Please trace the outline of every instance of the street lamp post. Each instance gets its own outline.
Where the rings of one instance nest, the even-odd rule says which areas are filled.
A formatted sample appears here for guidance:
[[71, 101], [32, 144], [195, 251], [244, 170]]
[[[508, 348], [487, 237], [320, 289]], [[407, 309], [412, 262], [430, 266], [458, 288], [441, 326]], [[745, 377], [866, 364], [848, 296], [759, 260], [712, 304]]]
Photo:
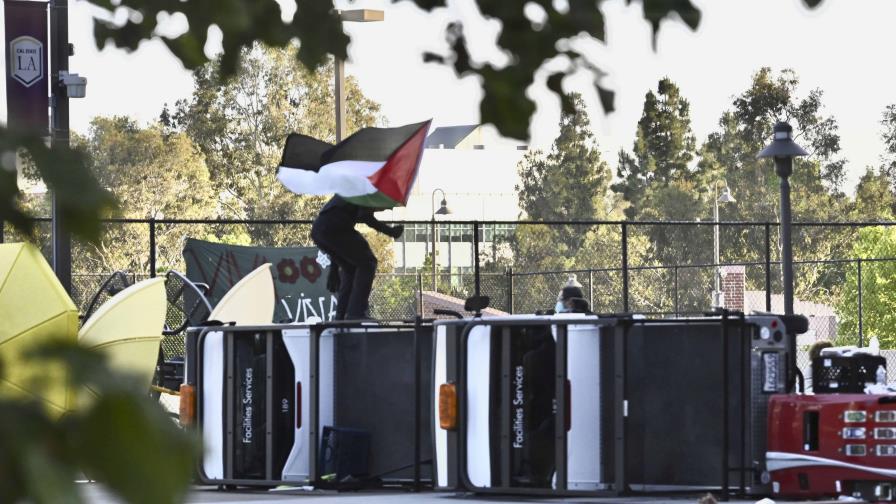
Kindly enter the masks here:
[[[436, 254], [437, 240], [435, 220], [435, 215], [449, 215], [451, 212], [447, 206], [446, 198], [444, 190], [437, 188], [433, 190], [431, 199], [432, 221], [432, 254], [431, 258], [432, 274], [432, 291], [435, 292], [437, 288], [436, 261]], [[439, 209], [435, 210], [435, 195], [437, 192], [441, 192], [442, 196]]]
[[780, 179], [780, 203], [781, 207], [780, 224], [780, 231], [782, 247], [782, 265], [785, 315], [792, 315], [794, 310], [793, 258], [792, 253], [790, 192], [789, 177], [792, 173], [793, 167], [793, 157], [809, 155], [806, 151], [793, 141], [792, 127], [786, 122], [780, 122], [775, 123], [773, 141], [756, 156], [762, 158], [770, 157], [774, 158], [776, 173]]
[[714, 277], [714, 289], [712, 299], [712, 308], [720, 308], [724, 306], [724, 294], [721, 289], [720, 245], [719, 232], [720, 234], [719, 219], [719, 203], [732, 203], [736, 202], [730, 191], [726, 183], [721, 195], [717, 194], [718, 182], [722, 181], [717, 181], [713, 188], [714, 214], [713, 212], [714, 222], [714, 262], [716, 270]]
[[[335, 57], [334, 66], [334, 84], [335, 106], [336, 132], [336, 141], [339, 142], [345, 137], [346, 130], [344, 61], [340, 57]], [[343, 22], [375, 22], [384, 20], [384, 11], [380, 10], [362, 9], [352, 10], [338, 11], [340, 18]]]

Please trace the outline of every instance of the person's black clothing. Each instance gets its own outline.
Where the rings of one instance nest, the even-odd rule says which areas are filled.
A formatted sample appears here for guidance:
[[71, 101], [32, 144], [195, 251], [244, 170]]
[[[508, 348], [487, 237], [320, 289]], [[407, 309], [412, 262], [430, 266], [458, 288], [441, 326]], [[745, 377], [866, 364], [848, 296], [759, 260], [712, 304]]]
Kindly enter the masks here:
[[337, 195], [329, 200], [319, 213], [318, 217], [315, 221], [314, 225], [318, 225], [318, 222], [333, 230], [344, 229], [353, 229], [356, 224], [362, 223], [381, 233], [390, 235], [396, 231], [396, 228], [388, 225], [376, 219], [374, 214], [377, 210], [373, 208], [358, 206]]
[[374, 217], [374, 209], [357, 206], [336, 195], [322, 209], [312, 225], [311, 237], [318, 247], [330, 256], [332, 261], [337, 264], [340, 270], [340, 284], [337, 295], [336, 320], [354, 320], [368, 318], [369, 298], [377, 265], [377, 260], [363, 236], [353, 228], [358, 223], [363, 223], [380, 232], [395, 237], [399, 236], [403, 228], [399, 226], [390, 226], [381, 222]]
[[377, 265], [377, 260], [363, 236], [355, 229], [345, 229], [335, 230], [326, 228], [312, 227], [312, 238], [321, 250], [325, 251], [339, 268], [339, 288], [337, 294], [336, 320], [352, 320], [368, 318], [369, 297]]

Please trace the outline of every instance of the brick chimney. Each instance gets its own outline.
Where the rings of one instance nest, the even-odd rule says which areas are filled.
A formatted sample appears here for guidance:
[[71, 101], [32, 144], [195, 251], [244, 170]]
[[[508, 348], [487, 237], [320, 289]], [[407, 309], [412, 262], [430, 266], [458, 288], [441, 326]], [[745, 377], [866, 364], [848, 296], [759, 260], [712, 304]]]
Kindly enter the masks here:
[[744, 311], [745, 273], [745, 266], [721, 266], [721, 272], [722, 278], [721, 283], [724, 296], [724, 307], [730, 310], [739, 311]]

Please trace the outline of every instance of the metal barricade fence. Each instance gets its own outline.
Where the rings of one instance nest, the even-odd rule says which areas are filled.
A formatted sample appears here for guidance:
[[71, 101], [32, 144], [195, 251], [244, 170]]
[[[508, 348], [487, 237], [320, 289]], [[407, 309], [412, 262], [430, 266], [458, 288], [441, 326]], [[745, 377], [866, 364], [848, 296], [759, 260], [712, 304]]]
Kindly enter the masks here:
[[[378, 275], [371, 298], [372, 315], [379, 318], [409, 318], [422, 313], [424, 293], [431, 292], [435, 270], [435, 293], [460, 299], [479, 293], [490, 296], [492, 308], [509, 313], [527, 313], [551, 308], [569, 276], [575, 274], [592, 309], [597, 312], [635, 312], [659, 316], [680, 316], [710, 310], [715, 278], [722, 271], [725, 278], [740, 277], [740, 292], [727, 307], [742, 310], [782, 311], [778, 223], [766, 222], [484, 221], [405, 221], [406, 235], [392, 243], [395, 272]], [[865, 345], [871, 335], [879, 336], [883, 347], [896, 346], [896, 334], [889, 334], [883, 313], [890, 297], [886, 287], [891, 276], [896, 283], [896, 257], [866, 257], [857, 247], [866, 229], [896, 224], [892, 222], [820, 222], [794, 224], [796, 312], [809, 316], [812, 326], [804, 341], [829, 338], [838, 344]], [[105, 236], [99, 245], [75, 244], [73, 248], [73, 297], [79, 307], [85, 304], [105, 277], [117, 270], [129, 271], [136, 281], [183, 268], [182, 247], [187, 236], [226, 242], [273, 246], [310, 244], [310, 220], [272, 220], [106, 219]], [[38, 220], [33, 239], [49, 259], [51, 252], [48, 219]], [[0, 223], [0, 240], [20, 241], [26, 238]], [[712, 237], [717, 231], [720, 244], [719, 260], [712, 256]]]

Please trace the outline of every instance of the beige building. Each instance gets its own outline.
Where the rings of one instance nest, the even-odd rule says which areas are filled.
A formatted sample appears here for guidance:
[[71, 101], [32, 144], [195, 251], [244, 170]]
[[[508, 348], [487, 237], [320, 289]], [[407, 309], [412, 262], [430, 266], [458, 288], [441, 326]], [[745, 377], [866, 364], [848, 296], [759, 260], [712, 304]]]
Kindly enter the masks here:
[[[378, 217], [385, 220], [406, 220], [431, 221], [443, 198], [451, 212], [447, 215], [436, 215], [437, 264], [442, 270], [467, 271], [473, 266], [472, 226], [447, 224], [441, 221], [517, 221], [520, 212], [515, 187], [518, 181], [517, 166], [527, 153], [527, 147], [500, 137], [492, 129], [474, 125], [435, 128], [428, 137], [414, 188], [406, 207], [381, 212]], [[407, 225], [404, 235], [393, 244], [398, 271], [413, 271], [423, 266], [426, 257], [432, 249], [432, 224], [427, 224]], [[480, 234], [480, 248], [492, 247], [496, 237], [509, 232], [513, 226], [506, 225], [483, 225]]]

